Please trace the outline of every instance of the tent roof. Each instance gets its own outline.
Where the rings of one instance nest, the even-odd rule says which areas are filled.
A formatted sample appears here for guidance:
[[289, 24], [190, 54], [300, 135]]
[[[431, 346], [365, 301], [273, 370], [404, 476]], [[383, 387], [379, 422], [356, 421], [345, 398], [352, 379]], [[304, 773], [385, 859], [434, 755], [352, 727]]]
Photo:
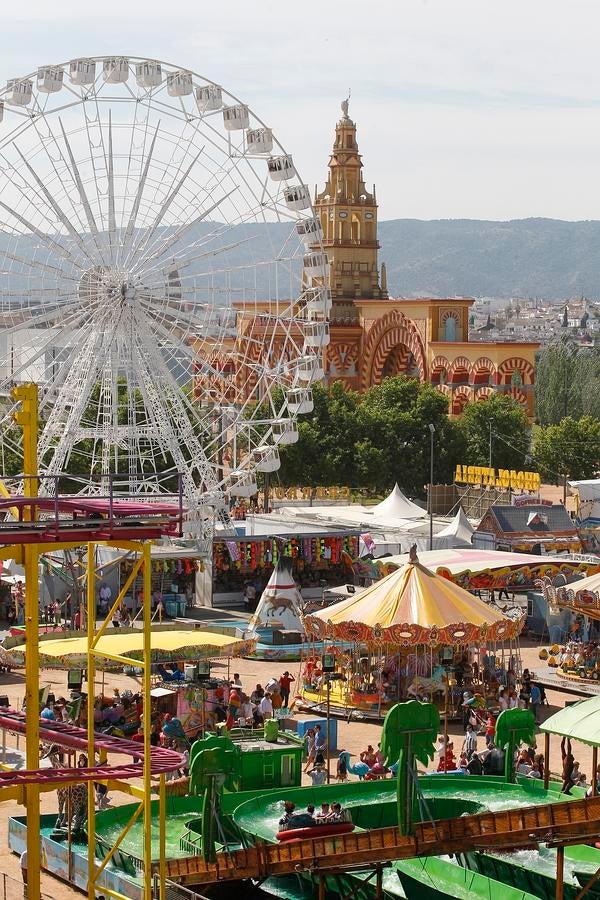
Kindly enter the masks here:
[[[243, 655], [252, 649], [254, 642], [242, 641], [237, 638], [215, 632], [190, 630], [186, 631], [165, 630], [152, 632], [151, 637], [152, 661], [156, 662], [238, 655]], [[74, 668], [85, 667], [87, 658], [87, 637], [42, 641], [40, 645], [40, 665], [47, 667], [61, 667]], [[142, 629], [134, 632], [124, 633], [106, 633], [99, 638], [96, 646], [99, 651], [115, 656], [126, 656], [133, 660], [142, 658], [144, 637]], [[26, 656], [26, 644], [23, 643], [10, 648], [10, 654], [18, 659]]]
[[472, 537], [474, 530], [461, 506], [460, 506], [455, 518], [450, 522], [448, 526], [437, 533], [436, 537], [440, 538], [445, 537], [453, 538], [468, 545], [472, 544]]
[[262, 593], [256, 610], [249, 624], [247, 633], [250, 634], [259, 628], [272, 627], [283, 627], [289, 630], [303, 631], [301, 616], [303, 600], [292, 573], [292, 558], [284, 556], [280, 556]]
[[571, 738], [591, 746], [600, 746], [600, 696], [596, 696], [562, 709], [547, 719], [540, 727], [541, 731]]
[[[452, 575], [457, 575], [468, 571], [474, 575], [488, 570], [492, 571], [507, 568], [518, 568], [528, 566], [562, 566], [570, 562], [564, 558], [470, 548], [451, 548], [421, 552], [420, 557], [421, 563], [436, 571], [442, 569], [446, 570]], [[409, 554], [400, 554], [379, 560], [386, 565], [403, 566], [409, 561]]]
[[427, 511], [409, 500], [401, 491], [397, 483], [392, 491], [385, 500], [374, 506], [368, 509], [368, 513], [378, 520], [382, 517], [389, 518], [405, 519], [424, 518], [427, 516]]
[[485, 638], [489, 631], [500, 639], [520, 630], [521, 623], [511, 622], [498, 611], [456, 584], [434, 573], [417, 561], [413, 560], [363, 591], [306, 618], [305, 622], [311, 631], [311, 619], [316, 621], [316, 629], [327, 633], [328, 638], [334, 636], [343, 638], [358, 625], [357, 640], [386, 640], [396, 643], [403, 643], [403, 628], [408, 642], [423, 643], [435, 640], [440, 643], [458, 644]]

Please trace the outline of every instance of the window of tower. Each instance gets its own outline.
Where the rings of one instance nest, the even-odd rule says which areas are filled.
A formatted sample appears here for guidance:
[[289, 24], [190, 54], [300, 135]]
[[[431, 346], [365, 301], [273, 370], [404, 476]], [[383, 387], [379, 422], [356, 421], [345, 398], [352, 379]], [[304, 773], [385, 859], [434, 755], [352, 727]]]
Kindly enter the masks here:
[[351, 134], [346, 135], [346, 148], [351, 149], [353, 146], [353, 139]]

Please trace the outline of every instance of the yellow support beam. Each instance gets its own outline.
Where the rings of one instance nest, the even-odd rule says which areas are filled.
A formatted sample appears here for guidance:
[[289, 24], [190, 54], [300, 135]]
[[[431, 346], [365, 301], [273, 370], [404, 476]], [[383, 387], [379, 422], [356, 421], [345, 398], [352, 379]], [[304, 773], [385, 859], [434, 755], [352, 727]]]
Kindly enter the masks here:
[[[36, 544], [22, 546], [21, 553], [25, 570], [25, 639], [27, 646], [25, 685], [26, 721], [26, 768], [32, 770], [39, 769], [39, 602], [38, 579], [39, 552]], [[23, 428], [23, 462], [24, 494], [36, 498], [38, 491], [37, 448], [38, 418], [38, 397], [36, 384], [23, 384], [11, 389], [12, 398], [22, 406], [14, 415], [15, 422]], [[41, 860], [40, 821], [40, 790], [38, 784], [28, 784], [25, 789], [27, 816], [27, 854], [29, 860], [36, 861]], [[34, 863], [29, 869], [28, 892], [29, 900], [40, 900], [40, 866]], [[35, 517], [35, 508], [25, 508], [23, 512], [24, 519], [31, 520]]]

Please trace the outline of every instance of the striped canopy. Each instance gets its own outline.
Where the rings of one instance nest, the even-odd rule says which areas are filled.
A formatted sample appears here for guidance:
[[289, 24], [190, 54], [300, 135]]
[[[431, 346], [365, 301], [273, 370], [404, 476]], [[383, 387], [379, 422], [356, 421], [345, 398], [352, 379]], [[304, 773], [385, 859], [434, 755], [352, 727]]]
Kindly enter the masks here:
[[523, 626], [523, 619], [515, 622], [464, 589], [427, 569], [415, 559], [363, 591], [306, 618], [305, 628], [318, 639], [336, 639], [391, 643], [403, 646], [426, 644], [431, 646], [446, 645], [457, 645], [489, 640], [504, 640], [516, 636]]

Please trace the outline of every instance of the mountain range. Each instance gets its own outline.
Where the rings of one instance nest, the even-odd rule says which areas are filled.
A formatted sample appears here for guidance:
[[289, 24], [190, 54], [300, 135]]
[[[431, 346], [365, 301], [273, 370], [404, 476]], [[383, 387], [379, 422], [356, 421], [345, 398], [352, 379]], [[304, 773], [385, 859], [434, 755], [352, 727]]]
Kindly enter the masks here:
[[542, 218], [531, 218], [508, 221], [395, 219], [379, 223], [380, 257], [387, 264], [389, 293], [394, 296], [461, 296], [565, 298], [584, 295], [591, 299], [600, 298], [600, 221], [566, 221]]

